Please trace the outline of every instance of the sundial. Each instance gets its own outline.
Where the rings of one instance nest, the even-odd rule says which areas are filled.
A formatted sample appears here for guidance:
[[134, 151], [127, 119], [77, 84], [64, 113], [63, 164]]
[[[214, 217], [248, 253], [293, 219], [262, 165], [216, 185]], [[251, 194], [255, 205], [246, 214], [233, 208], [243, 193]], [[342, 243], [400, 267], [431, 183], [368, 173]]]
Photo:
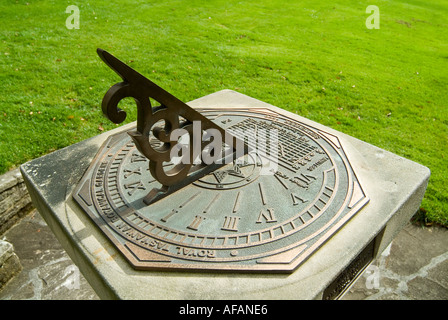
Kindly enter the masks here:
[[329, 239], [352, 217], [368, 203], [368, 199], [338, 137], [299, 121], [291, 114], [268, 108], [223, 107], [219, 108], [192, 108], [152, 82], [107, 52], [99, 49], [97, 54], [124, 80], [111, 87], [104, 97], [102, 107], [104, 114], [115, 123], [123, 123], [126, 113], [116, 107], [120, 100], [127, 97], [134, 97], [138, 110], [136, 129], [109, 136], [101, 147], [73, 193], [74, 199], [124, 256], [135, 269], [146, 270], [261, 272], [292, 272]]

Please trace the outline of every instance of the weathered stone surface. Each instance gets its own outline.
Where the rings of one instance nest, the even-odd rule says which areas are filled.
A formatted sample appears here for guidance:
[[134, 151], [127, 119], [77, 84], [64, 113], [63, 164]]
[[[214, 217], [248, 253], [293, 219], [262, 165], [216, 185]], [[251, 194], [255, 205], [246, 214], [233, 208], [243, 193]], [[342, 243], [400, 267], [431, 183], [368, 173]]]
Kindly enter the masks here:
[[21, 271], [22, 267], [19, 260], [18, 256], [14, 252], [12, 244], [4, 240], [0, 240], [0, 291], [6, 283], [18, 273]]
[[21, 220], [19, 224], [7, 231], [4, 236], [8, 239], [8, 242], [14, 243], [15, 251], [23, 266], [22, 271], [6, 284], [0, 292], [0, 300], [64, 300], [99, 299], [93, 290], [65, 252], [51, 231], [38, 213], [34, 211]]
[[[409, 223], [399, 234], [392, 243], [390, 250], [387, 250], [372, 264], [376, 274], [363, 274], [343, 298], [347, 300], [367, 299], [376, 300], [428, 300], [448, 300], [448, 232], [446, 228], [437, 227], [423, 228]], [[369, 289], [369, 276], [378, 277], [374, 288]]]
[[21, 174], [20, 173], [19, 168], [8, 172], [0, 177], [0, 235], [10, 228], [20, 219], [31, 210], [32, 206], [31, 199], [28, 193]]
[[[389, 262], [388, 268], [393, 272], [404, 276], [408, 276], [415, 273], [430, 262], [428, 256], [424, 254], [427, 250], [433, 252], [434, 256], [438, 256], [445, 253], [448, 246], [448, 234], [446, 229], [438, 227], [428, 228], [417, 227], [413, 228], [410, 227], [405, 229], [405, 231], [398, 240], [393, 243], [397, 247], [396, 251], [399, 259]], [[426, 238], [428, 233], [432, 235], [433, 241], [429, 242], [422, 240]], [[418, 254], [412, 259], [407, 259], [410, 255], [409, 249]], [[415, 246], [409, 247], [408, 243], [413, 243]]]
[[[14, 169], [0, 176], [0, 235], [1, 235], [10, 228], [21, 218], [27, 213], [32, 206], [30, 197], [28, 193], [19, 169]], [[0, 240], [0, 289], [22, 269], [21, 264], [18, 257], [14, 252], [13, 246], [8, 242]]]
[[2, 193], [6, 190], [11, 188], [19, 183], [23, 182], [23, 178], [22, 178], [18, 169], [16, 169], [8, 172], [1, 176], [0, 177], [0, 193]]
[[12, 244], [3, 240], [0, 240], [0, 266], [1, 266], [6, 262], [4, 261], [8, 260], [13, 253], [13, 248]]
[[448, 289], [436, 282], [430, 287], [422, 285], [428, 280], [420, 276], [415, 278], [408, 282], [407, 287], [408, 285], [408, 293], [411, 298], [415, 300], [448, 300]]

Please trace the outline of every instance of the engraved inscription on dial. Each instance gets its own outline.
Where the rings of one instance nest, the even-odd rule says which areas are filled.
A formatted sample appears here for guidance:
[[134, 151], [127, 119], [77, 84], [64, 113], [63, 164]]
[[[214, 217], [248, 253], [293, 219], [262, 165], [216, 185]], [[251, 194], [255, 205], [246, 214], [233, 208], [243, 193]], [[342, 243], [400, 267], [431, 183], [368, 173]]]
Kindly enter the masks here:
[[[277, 130], [278, 142], [277, 166], [268, 168], [265, 164], [272, 160], [268, 155], [252, 152], [224, 166], [167, 197], [147, 206], [141, 201], [150, 189], [161, 186], [150, 174], [147, 160], [140, 155], [132, 141], [125, 135], [110, 138], [98, 156], [92, 168], [81, 183], [75, 198], [102, 228], [106, 228], [120, 247], [128, 249], [139, 261], [139, 265], [149, 268], [259, 270], [290, 270], [316, 247], [318, 243], [328, 238], [338, 225], [344, 222], [367, 202], [366, 198], [337, 139], [289, 118], [271, 112], [227, 111], [203, 111], [202, 113], [242, 140], [248, 131]], [[353, 199], [355, 186], [358, 199]], [[253, 141], [246, 142], [256, 149]], [[268, 140], [264, 146], [272, 148]], [[167, 168], [173, 164], [166, 163]]]

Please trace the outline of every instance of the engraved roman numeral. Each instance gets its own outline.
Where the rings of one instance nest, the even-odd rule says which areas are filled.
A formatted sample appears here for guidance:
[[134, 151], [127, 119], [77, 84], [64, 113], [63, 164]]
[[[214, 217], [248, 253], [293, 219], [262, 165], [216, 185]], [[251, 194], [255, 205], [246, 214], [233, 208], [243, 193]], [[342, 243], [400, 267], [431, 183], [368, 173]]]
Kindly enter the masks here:
[[179, 208], [181, 208], [185, 206], [200, 194], [200, 192], [198, 192], [192, 196], [179, 206]]
[[125, 179], [134, 174], [142, 175], [140, 174], [142, 174], [140, 170], [141, 169], [139, 166], [138, 168], [134, 170], [124, 169], [123, 171], [125, 172], [124, 177]]
[[265, 222], [268, 223], [276, 222], [277, 220], [274, 214], [274, 209], [272, 208], [267, 208], [267, 212], [265, 212], [262, 210], [261, 210], [257, 220], [256, 223], [262, 223], [262, 218], [264, 218]]
[[238, 223], [240, 219], [240, 217], [232, 216], [225, 216], [225, 220], [222, 228], [221, 228], [222, 230], [233, 231], [238, 231]]
[[316, 178], [310, 175], [306, 175], [302, 173], [301, 174], [300, 176], [296, 176], [292, 179], [290, 179], [290, 181], [296, 184], [300, 187], [307, 189], [308, 189], [308, 187], [312, 182], [316, 181]]
[[128, 194], [131, 195], [138, 189], [147, 190], [141, 181], [137, 181], [137, 182], [130, 183], [128, 184], [124, 184], [124, 187], [127, 189], [132, 189], [128, 191]]
[[296, 205], [300, 203], [296, 200], [299, 200], [303, 203], [307, 202], [309, 200], [305, 200], [296, 195], [297, 194], [291, 193], [291, 196], [293, 201], [293, 205]]
[[[308, 185], [312, 182], [316, 180], [316, 178], [310, 175], [306, 175], [302, 173], [301, 172], [301, 176], [300, 177], [296, 176], [295, 178], [301, 181], [307, 185]], [[312, 179], [314, 180], [311, 180]]]
[[176, 213], [178, 213], [178, 210], [173, 209], [169, 214], [162, 218], [161, 217], [161, 221], [165, 222]]
[[202, 221], [206, 219], [206, 218], [200, 215], [196, 215], [194, 219], [187, 228], [192, 230], [197, 231], [199, 227], [199, 226], [202, 222]]
[[130, 162], [133, 163], [138, 162], [147, 161], [146, 157], [145, 157], [142, 155], [136, 152], [134, 152], [131, 157], [131, 158]]

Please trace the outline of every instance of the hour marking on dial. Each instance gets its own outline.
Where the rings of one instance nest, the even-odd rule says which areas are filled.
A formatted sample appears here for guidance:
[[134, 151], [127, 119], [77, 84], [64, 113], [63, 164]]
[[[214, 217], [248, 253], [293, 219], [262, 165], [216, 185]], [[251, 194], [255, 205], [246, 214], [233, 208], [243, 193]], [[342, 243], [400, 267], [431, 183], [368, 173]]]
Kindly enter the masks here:
[[282, 181], [280, 177], [276, 174], [274, 174], [274, 176], [282, 185], [286, 190], [288, 190], [288, 186], [286, 185], [284, 181]]
[[[200, 225], [200, 224], [207, 218], [201, 215], [196, 215], [191, 223], [186, 227], [189, 229], [196, 231], [198, 230]], [[205, 214], [209, 211], [213, 204], [220, 198], [221, 194], [216, 194], [214, 197], [207, 206], [203, 209], [202, 213]], [[180, 207], [184, 206], [187, 203], [194, 199], [199, 193], [199, 192], [193, 196], [181, 205]]]
[[[179, 204], [179, 209], [184, 207], [185, 206], [200, 194], [200, 192], [198, 192], [192, 196], [185, 201], [180, 205]], [[161, 217], [161, 221], [165, 222], [176, 213], [180, 212], [174, 208], [169, 214], [162, 218]]]
[[131, 161], [131, 163], [140, 162], [145, 162], [148, 160], [145, 157], [138, 152], [134, 152], [131, 157], [130, 163]]
[[122, 170], [125, 172], [124, 175], [124, 177], [125, 179], [134, 174], [136, 174], [141, 175], [142, 173], [140, 169], [141, 169], [141, 167], [137, 167], [139, 168], [133, 170], [127, 169]]
[[216, 202], [221, 195], [222, 194], [217, 193], [214, 197], [207, 206], [207, 207], [204, 208], [203, 213], [207, 213], [215, 202]]
[[265, 199], [264, 191], [263, 187], [261, 183], [258, 183], [260, 193], [262, 202], [264, 206], [266, 203], [266, 197]]
[[206, 218], [200, 215], [196, 215], [192, 222], [191, 221], [190, 225], [186, 228], [196, 231], [198, 230], [199, 226], [202, 222], [202, 221], [206, 219]]
[[297, 194], [291, 193], [291, 196], [293, 201], [293, 205], [296, 205], [300, 203], [296, 200], [299, 200], [303, 203], [307, 202], [309, 200], [305, 200], [296, 195]]
[[[316, 178], [310, 175], [306, 175], [302, 173], [301, 174], [300, 176], [296, 176], [295, 178], [301, 181], [306, 185], [308, 185], [314, 181], [316, 180]], [[311, 180], [312, 179], [314, 180]]]
[[181, 208], [185, 206], [200, 194], [200, 192], [198, 192], [189, 198], [178, 207]]
[[240, 204], [242, 196], [242, 191], [239, 191], [236, 197], [233, 209], [233, 213], [236, 213], [238, 211]]
[[267, 208], [267, 212], [261, 210], [257, 220], [256, 223], [262, 223], [262, 218], [264, 219], [266, 223], [278, 222], [274, 214], [274, 209], [272, 208]]
[[222, 230], [233, 231], [238, 231], [238, 223], [240, 219], [240, 217], [234, 216], [225, 216], [225, 220], [222, 228], [221, 228]]
[[127, 184], [124, 184], [124, 187], [127, 189], [131, 189], [128, 192], [129, 195], [131, 195], [138, 189], [146, 190], [146, 188], [140, 180], [135, 182]]
[[172, 210], [169, 214], [162, 218], [161, 217], [161, 221], [165, 222], [176, 213], [178, 213], [178, 210], [174, 209], [172, 209]]

